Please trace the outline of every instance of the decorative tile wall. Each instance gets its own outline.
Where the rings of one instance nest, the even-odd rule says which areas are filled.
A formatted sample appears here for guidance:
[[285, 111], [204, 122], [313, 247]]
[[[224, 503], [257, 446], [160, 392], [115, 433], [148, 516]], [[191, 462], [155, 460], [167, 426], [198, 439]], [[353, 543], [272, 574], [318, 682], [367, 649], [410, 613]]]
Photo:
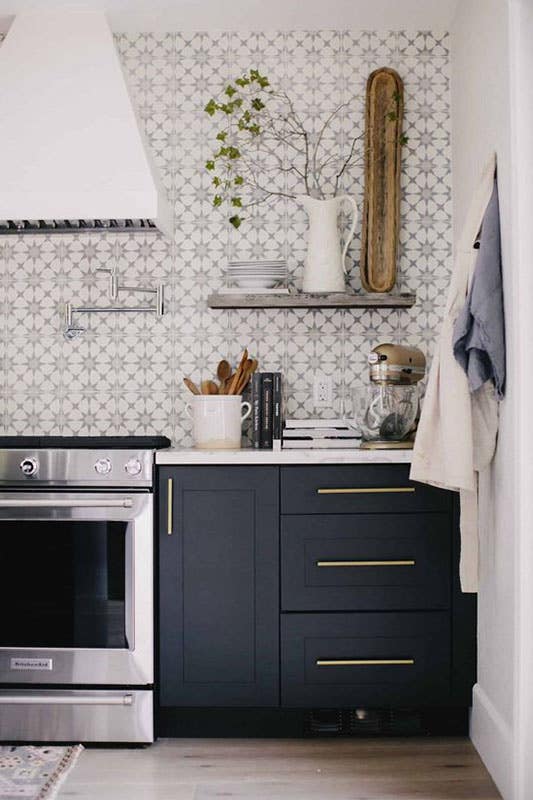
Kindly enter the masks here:
[[[221, 356], [235, 360], [246, 344], [265, 369], [281, 369], [286, 377], [289, 414], [298, 416], [339, 414], [355, 389], [366, 385], [366, 353], [377, 343], [390, 340], [419, 345], [430, 356], [438, 329], [450, 270], [451, 242], [451, 192], [448, 35], [431, 32], [297, 32], [264, 34], [222, 33], [117, 35], [116, 42], [150, 148], [175, 211], [176, 233], [172, 242], [140, 235], [114, 240], [102, 236], [0, 237], [0, 429], [3, 433], [120, 434], [163, 433], [171, 436], [176, 446], [190, 445], [190, 427], [184, 411], [187, 395], [181, 377], [209, 377]], [[355, 131], [362, 132], [365, 81], [371, 71], [380, 66], [394, 66], [404, 80], [408, 146], [404, 151], [401, 212], [402, 216], [398, 290], [418, 292], [417, 306], [407, 311], [280, 310], [216, 311], [206, 308], [207, 294], [223, 285], [221, 271], [228, 256], [287, 257], [293, 280], [300, 278], [305, 250], [306, 217], [297, 203], [283, 200], [260, 210], [238, 233], [228, 228], [223, 215], [211, 207], [209, 177], [202, 167], [213, 146], [216, 124], [202, 110], [207, 100], [240, 72], [257, 66], [276, 84], [289, 90], [300, 113], [315, 124], [344, 100], [356, 96], [335, 132], [331, 145], [336, 148]], [[106, 278], [94, 272], [115, 258], [128, 278], [148, 285], [165, 282], [168, 313], [161, 319], [140, 315], [110, 315], [86, 317], [87, 333], [76, 341], [66, 342], [61, 335], [61, 304], [68, 300], [78, 303], [106, 303]], [[334, 408], [313, 409], [312, 377], [317, 369], [333, 377]], [[362, 203], [362, 167], [347, 174], [343, 189]], [[358, 288], [359, 231], [350, 250], [350, 284]]]

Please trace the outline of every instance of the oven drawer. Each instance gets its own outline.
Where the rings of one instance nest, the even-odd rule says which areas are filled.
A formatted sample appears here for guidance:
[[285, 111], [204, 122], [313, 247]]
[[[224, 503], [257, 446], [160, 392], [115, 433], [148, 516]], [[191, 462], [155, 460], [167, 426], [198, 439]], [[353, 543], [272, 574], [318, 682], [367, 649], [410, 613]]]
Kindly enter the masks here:
[[286, 614], [282, 616], [282, 707], [334, 708], [396, 706], [410, 704], [439, 706], [448, 702], [450, 687], [450, 626], [448, 614], [443, 612], [393, 613]]
[[283, 514], [316, 514], [448, 511], [451, 507], [451, 493], [409, 480], [409, 465], [365, 464], [364, 465], [300, 466], [281, 468], [281, 509]]
[[153, 692], [148, 690], [53, 690], [0, 689], [0, 740], [14, 742], [101, 742], [148, 743], [153, 742]]
[[282, 517], [281, 527], [282, 607], [283, 611], [315, 611], [441, 609], [448, 607], [450, 591], [450, 520], [447, 514], [424, 513], [420, 514], [298, 515]]

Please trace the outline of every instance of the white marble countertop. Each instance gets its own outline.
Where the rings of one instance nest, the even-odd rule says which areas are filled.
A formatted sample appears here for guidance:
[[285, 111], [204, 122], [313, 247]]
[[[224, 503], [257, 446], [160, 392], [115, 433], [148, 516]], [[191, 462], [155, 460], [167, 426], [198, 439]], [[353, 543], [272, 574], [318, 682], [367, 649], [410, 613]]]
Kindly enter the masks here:
[[236, 450], [163, 449], [156, 452], [156, 465], [199, 465], [234, 464], [261, 465], [270, 464], [274, 465], [291, 464], [353, 464], [376, 463], [410, 463], [412, 450], [365, 450], [357, 448], [343, 449], [290, 449], [278, 451], [245, 448]]

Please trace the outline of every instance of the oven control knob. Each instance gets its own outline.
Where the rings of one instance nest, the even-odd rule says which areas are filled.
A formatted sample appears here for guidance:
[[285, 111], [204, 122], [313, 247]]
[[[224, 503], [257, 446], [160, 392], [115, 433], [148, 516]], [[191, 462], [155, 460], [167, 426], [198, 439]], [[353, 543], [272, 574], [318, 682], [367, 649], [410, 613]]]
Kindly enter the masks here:
[[38, 461], [32, 457], [24, 458], [20, 464], [20, 468], [24, 475], [28, 477], [32, 477], [37, 473], [39, 466]]
[[94, 466], [96, 472], [100, 475], [106, 475], [110, 473], [112, 469], [112, 465], [110, 459], [106, 458], [102, 458], [97, 460]]
[[125, 470], [127, 474], [133, 477], [138, 476], [142, 471], [142, 465], [140, 461], [135, 458], [131, 458], [126, 462], [125, 466]]

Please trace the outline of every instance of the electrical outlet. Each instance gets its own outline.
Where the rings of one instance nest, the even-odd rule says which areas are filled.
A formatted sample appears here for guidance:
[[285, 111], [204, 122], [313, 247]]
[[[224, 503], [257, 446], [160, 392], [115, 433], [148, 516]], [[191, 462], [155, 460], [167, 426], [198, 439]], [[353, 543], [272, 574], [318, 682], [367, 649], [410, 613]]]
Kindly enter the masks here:
[[321, 372], [316, 372], [314, 376], [313, 390], [314, 398], [314, 406], [318, 408], [332, 407], [333, 403], [333, 383], [332, 376], [329, 376]]

